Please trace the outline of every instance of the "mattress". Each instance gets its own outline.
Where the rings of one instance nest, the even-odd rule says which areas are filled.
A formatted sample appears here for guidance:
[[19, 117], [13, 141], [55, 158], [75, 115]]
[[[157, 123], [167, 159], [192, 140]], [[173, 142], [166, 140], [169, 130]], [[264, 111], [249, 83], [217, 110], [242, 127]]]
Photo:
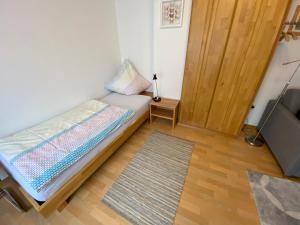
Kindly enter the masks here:
[[1, 158], [1, 162], [3, 163], [6, 168], [14, 178], [23, 188], [28, 194], [38, 201], [44, 202], [48, 199], [56, 192], [72, 177], [77, 173], [95, 157], [99, 153], [121, 134], [125, 130], [131, 125], [143, 114], [148, 110], [148, 105], [151, 98], [147, 96], [138, 95], [134, 95], [128, 96], [115, 93], [111, 93], [103, 98], [99, 99], [103, 102], [113, 105], [116, 105], [125, 108], [131, 109], [135, 111], [135, 115], [128, 121], [104, 139], [101, 143], [73, 165], [71, 166], [58, 176], [55, 181], [45, 188], [38, 192], [33, 189], [30, 185], [25, 182], [19, 174], [14, 172], [10, 167], [9, 163]]

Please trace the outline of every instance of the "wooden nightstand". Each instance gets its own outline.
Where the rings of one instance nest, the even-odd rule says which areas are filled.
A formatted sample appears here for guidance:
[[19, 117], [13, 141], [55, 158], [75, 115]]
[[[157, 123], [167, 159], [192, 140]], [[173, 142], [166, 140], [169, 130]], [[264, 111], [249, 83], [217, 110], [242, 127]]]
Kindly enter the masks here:
[[179, 101], [177, 100], [162, 98], [163, 99], [159, 102], [154, 102], [153, 100], [150, 104], [150, 123], [152, 123], [152, 117], [157, 117], [169, 120], [171, 120], [173, 128], [175, 127], [177, 120], [177, 116]]

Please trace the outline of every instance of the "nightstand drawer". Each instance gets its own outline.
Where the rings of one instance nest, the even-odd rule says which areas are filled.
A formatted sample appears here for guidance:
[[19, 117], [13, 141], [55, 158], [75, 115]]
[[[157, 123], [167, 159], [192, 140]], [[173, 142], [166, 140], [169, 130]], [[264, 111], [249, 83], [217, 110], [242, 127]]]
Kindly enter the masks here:
[[174, 111], [172, 110], [161, 108], [155, 107], [157, 106], [152, 106], [151, 113], [152, 116], [158, 117], [166, 119], [173, 120], [173, 117]]

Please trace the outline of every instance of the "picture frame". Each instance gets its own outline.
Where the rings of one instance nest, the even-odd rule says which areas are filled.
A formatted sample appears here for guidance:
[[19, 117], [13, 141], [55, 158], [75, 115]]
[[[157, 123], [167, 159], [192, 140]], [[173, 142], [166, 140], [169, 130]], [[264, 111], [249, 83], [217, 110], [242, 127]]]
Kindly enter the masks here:
[[285, 22], [283, 25], [282, 31], [280, 36], [279, 41], [283, 41], [284, 40], [288, 42], [289, 41], [290, 41], [292, 37], [292, 40], [298, 40], [300, 36], [300, 5], [296, 5], [294, 10], [293, 11], [292, 15], [289, 16], [292, 18], [288, 18], [291, 20]]
[[177, 28], [182, 27], [183, 18], [184, 8], [184, 0], [162, 0], [161, 3], [161, 22], [160, 27], [163, 28]]
[[292, 24], [296, 24], [294, 25], [290, 25], [288, 29], [288, 32], [292, 32], [298, 36], [300, 36], [300, 5], [297, 5], [297, 6], [295, 10], [294, 14], [291, 21]]

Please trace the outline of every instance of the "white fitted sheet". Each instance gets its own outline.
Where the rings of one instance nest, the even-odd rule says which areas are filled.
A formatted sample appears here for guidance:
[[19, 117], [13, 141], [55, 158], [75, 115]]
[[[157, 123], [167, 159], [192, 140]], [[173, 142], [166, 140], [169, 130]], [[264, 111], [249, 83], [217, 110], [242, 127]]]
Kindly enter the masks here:
[[114, 140], [117, 138], [120, 133], [121, 133], [132, 124], [144, 113], [148, 110], [148, 105], [151, 98], [147, 96], [138, 95], [134, 95], [128, 96], [115, 93], [111, 93], [104, 97], [100, 99], [102, 101], [112, 105], [115, 105], [135, 110], [135, 116], [118, 129], [112, 133], [100, 143], [97, 147], [92, 150], [79, 161], [70, 167], [66, 170], [52, 183], [44, 189], [37, 193], [31, 186], [24, 182], [24, 181], [20, 175], [12, 170], [8, 162], [2, 158], [0, 158], [1, 161], [6, 168], [13, 177], [23, 188], [30, 195], [35, 199], [42, 202], [48, 199], [57, 191], [72, 177], [77, 173], [92, 159], [107, 146]]

